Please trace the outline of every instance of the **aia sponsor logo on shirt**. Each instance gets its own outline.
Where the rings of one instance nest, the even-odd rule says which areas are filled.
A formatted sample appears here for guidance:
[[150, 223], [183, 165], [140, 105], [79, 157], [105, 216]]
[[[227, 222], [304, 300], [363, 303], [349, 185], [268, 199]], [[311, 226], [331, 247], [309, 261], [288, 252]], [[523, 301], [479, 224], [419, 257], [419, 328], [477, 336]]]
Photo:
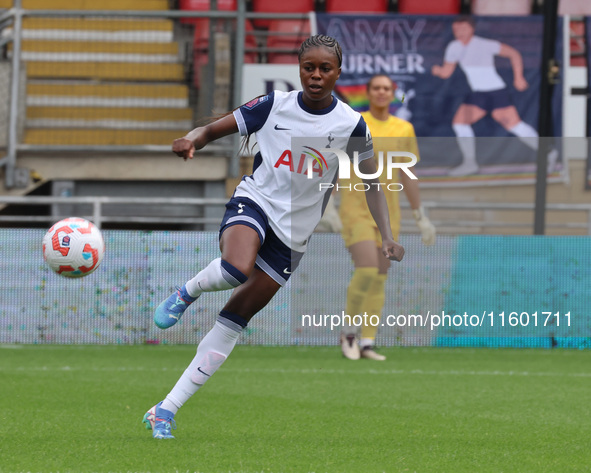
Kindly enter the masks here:
[[291, 172], [295, 172], [299, 174], [307, 174], [310, 178], [314, 173], [318, 173], [318, 177], [322, 177], [324, 172], [328, 171], [328, 165], [326, 159], [320, 151], [308, 146], [303, 146], [306, 150], [301, 153], [299, 158], [294, 159], [291, 150], [284, 150], [279, 158], [274, 165], [275, 168], [279, 168], [279, 166], [287, 166]]

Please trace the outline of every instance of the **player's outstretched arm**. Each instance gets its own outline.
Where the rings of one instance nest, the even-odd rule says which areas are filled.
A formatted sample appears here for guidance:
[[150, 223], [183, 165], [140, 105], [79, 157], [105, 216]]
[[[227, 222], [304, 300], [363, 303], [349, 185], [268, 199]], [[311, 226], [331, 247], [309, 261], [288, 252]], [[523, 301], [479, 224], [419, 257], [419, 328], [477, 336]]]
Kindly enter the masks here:
[[[369, 190], [365, 191], [366, 198], [370, 212], [377, 225], [382, 237], [382, 254], [392, 260], [401, 261], [404, 255], [404, 248], [398, 243], [393, 240], [388, 211], [387, 203], [377, 177], [373, 179], [363, 179], [363, 182], [369, 185]], [[362, 173], [367, 175], [376, 173], [376, 168], [374, 159], [365, 159], [359, 163], [359, 169]]]
[[509, 59], [512, 67], [514, 79], [514, 86], [516, 90], [521, 91], [527, 89], [529, 85], [527, 81], [524, 76], [523, 61], [521, 53], [516, 49], [506, 44], [502, 43], [500, 49], [499, 56], [504, 57]]
[[181, 138], [174, 140], [172, 147], [173, 152], [184, 159], [192, 159], [195, 150], [201, 149], [209, 143], [225, 136], [238, 132], [238, 126], [233, 114], [230, 114], [205, 126], [196, 128], [191, 131]]
[[448, 79], [452, 75], [456, 68], [457, 63], [444, 62], [443, 66], [437, 65], [432, 66], [431, 74], [442, 79]]

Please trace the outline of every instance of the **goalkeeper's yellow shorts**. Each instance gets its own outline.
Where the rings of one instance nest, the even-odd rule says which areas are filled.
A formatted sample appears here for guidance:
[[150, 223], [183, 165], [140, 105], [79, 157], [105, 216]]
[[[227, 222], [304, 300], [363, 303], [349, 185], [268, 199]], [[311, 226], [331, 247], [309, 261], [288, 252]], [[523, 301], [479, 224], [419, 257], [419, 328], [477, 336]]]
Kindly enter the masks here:
[[[348, 215], [345, 217], [341, 214], [341, 218], [343, 226], [341, 233], [346, 247], [348, 248], [356, 243], [363, 241], [374, 241], [377, 247], [381, 249], [382, 243], [382, 239], [378, 228], [374, 220], [370, 217], [369, 219], [361, 217], [356, 219], [354, 215]], [[393, 237], [395, 241], [398, 241], [400, 229], [400, 225], [399, 221], [393, 222], [391, 221]]]

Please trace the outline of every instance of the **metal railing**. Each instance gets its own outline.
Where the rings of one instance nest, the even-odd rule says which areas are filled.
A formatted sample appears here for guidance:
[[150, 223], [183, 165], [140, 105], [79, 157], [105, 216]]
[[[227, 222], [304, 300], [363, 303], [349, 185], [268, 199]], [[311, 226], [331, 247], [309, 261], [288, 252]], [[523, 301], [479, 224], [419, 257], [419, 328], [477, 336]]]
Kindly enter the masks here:
[[[245, 20], [250, 19], [298, 19], [309, 18], [308, 14], [294, 13], [246, 13], [245, 1], [237, 1], [237, 11], [231, 11], [145, 10], [30, 10], [22, 8], [22, 0], [14, 0], [14, 7], [0, 14], [0, 25], [7, 26], [12, 24], [13, 34], [9, 37], [3, 37], [3, 41], [13, 43], [11, 62], [12, 66], [11, 95], [8, 130], [8, 143], [6, 156], [0, 159], [0, 167], [5, 166], [5, 184], [8, 189], [14, 187], [17, 153], [22, 151], [47, 152], [69, 152], [90, 151], [154, 153], [168, 152], [171, 147], [151, 145], [123, 146], [110, 145], [100, 146], [62, 146], [26, 145], [18, 142], [18, 118], [19, 76], [21, 68], [22, 48], [22, 22], [24, 17], [76, 17], [163, 18], [176, 20], [198, 18], [221, 19], [236, 19], [235, 40], [235, 51], [232, 67], [233, 86], [232, 91], [232, 109], [240, 105], [242, 85], [242, 68], [244, 60], [246, 31]], [[231, 146], [208, 147], [207, 153], [222, 153], [229, 156], [229, 175], [234, 178], [239, 174], [239, 155], [240, 137], [235, 135]]]
[[[220, 224], [222, 217], [221, 212], [219, 218], [146, 216], [129, 216], [105, 215], [103, 206], [108, 205], [126, 205], [130, 204], [140, 206], [163, 205], [186, 206], [200, 206], [225, 205], [228, 199], [222, 198], [168, 198], [84, 196], [61, 197], [53, 196], [0, 196], [0, 204], [26, 205], [84, 204], [93, 206], [91, 214], [78, 216], [92, 220], [100, 229], [104, 223], [155, 224]], [[530, 211], [533, 219], [534, 203], [502, 203], [460, 202], [455, 201], [441, 202], [426, 201], [422, 204], [427, 211], [447, 210], [498, 211]], [[496, 227], [532, 229], [531, 221], [519, 221], [457, 220], [449, 221], [430, 218], [437, 227], [450, 229], [444, 233], [453, 234], [459, 228], [491, 228]], [[577, 211], [586, 214], [586, 222], [548, 223], [549, 228], [586, 229], [587, 235], [591, 236], [591, 204], [546, 204], [547, 211]], [[0, 222], [16, 222], [25, 223], [44, 222], [49, 224], [72, 215], [57, 215], [0, 215]], [[416, 232], [416, 226], [413, 220], [402, 220], [402, 228], [404, 232]], [[408, 209], [410, 205], [406, 202], [402, 202], [400, 207]]]

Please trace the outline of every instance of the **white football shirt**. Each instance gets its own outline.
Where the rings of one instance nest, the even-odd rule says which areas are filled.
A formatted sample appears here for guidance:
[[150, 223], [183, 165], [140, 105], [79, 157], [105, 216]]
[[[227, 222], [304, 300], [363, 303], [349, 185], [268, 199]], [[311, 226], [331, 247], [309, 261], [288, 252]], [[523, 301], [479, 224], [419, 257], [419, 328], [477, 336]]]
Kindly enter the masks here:
[[[372, 137], [361, 115], [335, 97], [331, 105], [323, 110], [311, 110], [303, 103], [301, 91], [284, 92], [276, 91], [268, 95], [254, 99], [233, 112], [242, 136], [255, 133], [259, 151], [255, 156], [252, 175], [244, 176], [233, 195], [252, 199], [263, 209], [275, 234], [292, 250], [304, 252], [309, 238], [320, 220], [330, 194], [328, 184], [336, 182], [339, 161], [335, 153], [317, 152], [321, 148], [339, 148], [347, 152], [351, 160], [355, 149], [359, 154], [359, 161], [373, 157]], [[308, 160], [312, 160], [312, 178], [308, 178]]]
[[498, 73], [495, 66], [495, 56], [499, 54], [502, 45], [499, 41], [487, 39], [474, 35], [466, 45], [458, 40], [454, 40], [448, 45], [445, 52], [444, 61], [450, 63], [458, 63], [464, 72], [471, 88], [475, 92], [488, 92], [505, 88], [506, 84]]

